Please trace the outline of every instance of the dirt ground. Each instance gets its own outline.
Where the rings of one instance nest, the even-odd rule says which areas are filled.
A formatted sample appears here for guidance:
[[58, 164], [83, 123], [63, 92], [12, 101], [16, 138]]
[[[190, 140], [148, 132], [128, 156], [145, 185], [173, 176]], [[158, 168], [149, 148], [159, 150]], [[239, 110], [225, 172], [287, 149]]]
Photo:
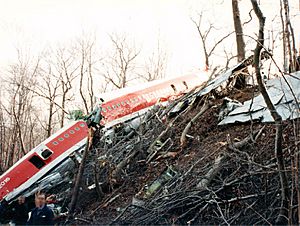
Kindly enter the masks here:
[[[80, 194], [81, 199], [76, 217], [76, 224], [164, 224], [259, 224], [273, 223], [278, 213], [278, 208], [280, 204], [279, 195], [279, 178], [276, 169], [274, 149], [275, 128], [273, 124], [263, 124], [258, 122], [220, 126], [218, 126], [218, 116], [222, 102], [222, 98], [213, 100], [213, 106], [203, 114], [191, 128], [188, 134], [188, 143], [183, 149], [180, 145], [180, 136], [186, 125], [200, 110], [201, 106], [196, 107], [183, 117], [178, 118], [168, 133], [162, 138], [162, 142], [171, 137], [172, 143], [166, 153], [172, 153], [166, 157], [158, 155], [150, 162], [146, 164], [147, 148], [157, 135], [150, 138], [145, 136], [144, 139], [149, 139], [148, 146], [143, 146], [141, 150], [122, 172], [122, 179], [105, 191], [103, 197], [97, 199], [97, 193], [94, 191], [90, 193], [84, 192]], [[285, 121], [284, 126], [284, 134], [283, 141], [284, 153], [287, 160], [288, 174], [291, 176], [289, 167], [295, 147], [295, 141], [294, 126], [298, 126], [298, 121]], [[170, 165], [178, 174], [164, 185], [154, 194], [150, 197], [144, 198], [145, 192], [150, 185], [165, 172]], [[227, 156], [220, 169], [210, 182], [208, 188], [197, 190], [197, 185], [213, 167], [215, 159], [224, 154]], [[236, 152], [226, 148], [231, 143], [238, 142], [249, 136], [255, 131], [260, 129], [264, 127], [258, 139], [253, 143], [249, 143], [242, 149]], [[241, 91], [232, 91], [228, 97], [243, 102], [252, 98], [257, 92], [257, 88], [248, 88]], [[138, 207], [132, 204], [135, 198], [143, 201], [143, 207]], [[297, 219], [291, 215], [292, 222]], [[133, 141], [135, 136], [127, 142]], [[163, 126], [158, 131], [163, 131]]]

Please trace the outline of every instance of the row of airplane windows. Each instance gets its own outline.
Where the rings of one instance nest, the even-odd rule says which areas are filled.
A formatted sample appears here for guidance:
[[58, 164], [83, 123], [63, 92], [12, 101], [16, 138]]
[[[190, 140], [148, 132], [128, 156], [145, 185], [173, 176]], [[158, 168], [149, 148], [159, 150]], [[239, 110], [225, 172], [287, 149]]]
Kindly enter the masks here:
[[[145, 100], [150, 100], [155, 97], [160, 97], [160, 96], [165, 94], [169, 92], [169, 86], [167, 89], [167, 87], [163, 89], [156, 90], [150, 93], [142, 94], [141, 96], [137, 96], [130, 99], [124, 100], [126, 101], [120, 101], [122, 102], [115, 104], [110, 105], [112, 106], [103, 107], [102, 110], [104, 112], [110, 111], [119, 107], [124, 106], [127, 104], [133, 103], [137, 103], [138, 102], [147, 99]], [[173, 87], [176, 87], [173, 85], [171, 85], [172, 89], [175, 91]], [[186, 83], [184, 80], [183, 84], [186, 85]]]
[[84, 128], [82, 127], [85, 127], [85, 124], [84, 123], [80, 123], [80, 124], [79, 126], [74, 128], [74, 130], [69, 130], [67, 134], [66, 132], [62, 137], [60, 137], [57, 139], [58, 141], [53, 141], [53, 143], [52, 141], [53, 145], [57, 145], [59, 144], [58, 140], [59, 141], [61, 142], [64, 141], [64, 138], [69, 138], [71, 134], [72, 135], [75, 134], [76, 131], [80, 131], [80, 128], [78, 128], [80, 127]]

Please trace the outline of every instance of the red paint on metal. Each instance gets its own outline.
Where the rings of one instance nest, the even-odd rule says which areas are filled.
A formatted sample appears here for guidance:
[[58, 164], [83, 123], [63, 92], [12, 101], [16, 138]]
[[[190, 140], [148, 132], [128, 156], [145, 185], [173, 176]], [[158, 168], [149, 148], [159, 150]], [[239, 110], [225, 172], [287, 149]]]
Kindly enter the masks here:
[[[102, 104], [103, 113], [102, 114], [104, 118], [101, 123], [105, 124], [152, 106], [158, 102], [162, 102], [179, 96], [183, 93], [189, 91], [196, 86], [201, 84], [200, 78], [196, 75], [187, 75], [160, 83], [139, 91], [133, 92], [122, 96]], [[64, 130], [60, 131], [52, 136], [53, 138], [46, 142], [41, 143], [44, 145], [54, 153], [46, 160], [42, 160], [46, 165], [39, 169], [34, 166], [29, 160], [34, 155], [39, 156], [34, 149], [27, 154], [22, 161], [17, 162], [14, 166], [0, 177], [0, 201], [8, 194], [34, 176], [38, 172], [43, 170], [49, 164], [56, 160], [60, 156], [80, 141], [87, 137], [87, 126], [85, 122], [79, 121]]]
[[[54, 152], [47, 160], [43, 160], [36, 152], [28, 153], [25, 159], [20, 162], [15, 164], [13, 169], [8, 171], [2, 175], [1, 174], [0, 181], [0, 201], [4, 197], [14, 189], [18, 187], [24, 183], [39, 171], [43, 169], [48, 164], [52, 162], [63, 153], [83, 139], [87, 136], [87, 124], [83, 121], [79, 121], [72, 126], [61, 132], [55, 136], [49, 142], [45, 143], [46, 148]], [[32, 164], [29, 159], [34, 156], [38, 156], [45, 164], [40, 170]]]

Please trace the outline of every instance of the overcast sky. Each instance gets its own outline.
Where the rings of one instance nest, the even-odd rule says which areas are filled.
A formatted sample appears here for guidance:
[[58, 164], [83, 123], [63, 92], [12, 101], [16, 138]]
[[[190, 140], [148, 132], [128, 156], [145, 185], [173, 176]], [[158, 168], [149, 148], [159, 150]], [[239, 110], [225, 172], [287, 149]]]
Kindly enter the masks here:
[[[213, 22], [218, 29], [211, 38], [209, 44], [213, 44], [221, 35], [233, 30], [231, 0], [102, 0], [0, 0], [1, 5], [0, 12], [0, 63], [2, 67], [15, 60], [16, 54], [15, 48], [20, 47], [29, 50], [31, 54], [35, 54], [46, 46], [61, 43], [66, 43], [85, 32], [95, 32], [100, 43], [105, 46], [107, 42], [107, 34], [114, 32], [126, 32], [142, 46], [144, 54], [150, 51], [156, 45], [158, 37], [168, 52], [169, 57], [168, 72], [172, 74], [179, 74], [203, 67], [204, 63], [201, 44], [196, 29], [190, 19], [191, 16], [195, 16], [196, 12], [204, 11], [205, 15], [204, 22]], [[279, 17], [279, 0], [260, 0], [261, 7], [267, 19], [267, 31], [271, 29], [280, 30]], [[298, 15], [292, 19], [298, 43], [300, 38], [299, 33], [300, 28], [299, 5], [298, 0], [290, 0], [292, 15]], [[242, 21], [246, 21], [249, 17], [248, 13], [251, 8], [250, 0], [241, 0], [240, 4]], [[252, 37], [257, 30], [256, 17], [252, 13], [253, 21], [245, 26], [244, 32]], [[226, 42], [226, 48], [232, 51], [235, 50], [234, 36]], [[224, 51], [221, 47], [219, 52]]]

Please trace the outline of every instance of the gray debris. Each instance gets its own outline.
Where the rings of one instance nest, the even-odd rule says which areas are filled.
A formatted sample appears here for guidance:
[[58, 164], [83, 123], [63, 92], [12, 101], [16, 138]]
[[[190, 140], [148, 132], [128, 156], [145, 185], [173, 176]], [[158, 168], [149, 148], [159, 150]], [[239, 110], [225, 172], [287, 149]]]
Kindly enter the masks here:
[[219, 121], [224, 119], [230, 112], [237, 108], [242, 106], [242, 103], [238, 102], [240, 101], [229, 99], [231, 98], [225, 97], [222, 104], [218, 118]]
[[[287, 83], [282, 77], [273, 79], [268, 81], [266, 85], [268, 93], [277, 111], [282, 117], [283, 120], [299, 118], [300, 116], [299, 107], [298, 105], [300, 97], [300, 72], [296, 72], [292, 74], [285, 76]], [[251, 100], [247, 101], [241, 106], [229, 112], [231, 113], [218, 124], [221, 125], [239, 122], [245, 122], [253, 120], [257, 120], [263, 122], [273, 122], [273, 119], [267, 107], [261, 94]]]

